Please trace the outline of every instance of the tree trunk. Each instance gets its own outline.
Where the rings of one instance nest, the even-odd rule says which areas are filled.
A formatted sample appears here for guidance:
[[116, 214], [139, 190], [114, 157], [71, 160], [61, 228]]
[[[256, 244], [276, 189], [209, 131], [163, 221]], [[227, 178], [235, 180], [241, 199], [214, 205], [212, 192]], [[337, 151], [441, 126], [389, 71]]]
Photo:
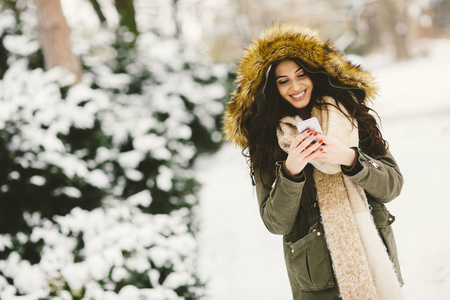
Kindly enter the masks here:
[[385, 20], [391, 34], [395, 46], [396, 52], [396, 58], [399, 60], [407, 59], [409, 56], [407, 44], [407, 40], [408, 28], [407, 19], [406, 0], [399, 1], [391, 0], [384, 0], [380, 2], [382, 3], [385, 15]]
[[119, 12], [120, 18], [120, 25], [123, 26], [127, 27], [130, 32], [134, 33], [135, 37], [137, 37], [139, 33], [138, 31], [136, 22], [135, 17], [135, 10], [133, 0], [115, 0], [115, 4], [118, 14]]
[[79, 59], [73, 52], [71, 48], [70, 30], [63, 14], [61, 5], [59, 0], [35, 0], [37, 8], [37, 14], [39, 22], [39, 30], [38, 30], [45, 62], [45, 69], [48, 70], [56, 66], [60, 66], [66, 68], [76, 76], [75, 85], [81, 81], [82, 68]]
[[181, 34], [181, 28], [178, 11], [178, 6], [179, 0], [172, 0], [173, 13], [173, 17], [175, 25], [175, 38], [179, 38]]
[[378, 49], [382, 44], [381, 41], [381, 24], [380, 17], [378, 14], [379, 10], [377, 10], [377, 5], [373, 4], [372, 5], [368, 5], [366, 11], [365, 19], [368, 25], [367, 40], [368, 46], [370, 50]]
[[99, 4], [97, 0], [89, 0], [93, 7], [99, 19], [102, 24], [106, 22], [106, 18], [103, 13]]

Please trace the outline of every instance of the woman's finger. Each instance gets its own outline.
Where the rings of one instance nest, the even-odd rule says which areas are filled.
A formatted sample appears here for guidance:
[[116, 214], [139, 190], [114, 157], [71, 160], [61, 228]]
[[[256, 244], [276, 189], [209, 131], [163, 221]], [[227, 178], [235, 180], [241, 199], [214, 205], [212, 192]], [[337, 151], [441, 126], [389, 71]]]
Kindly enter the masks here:
[[304, 131], [295, 138], [291, 144], [290, 149], [294, 149], [298, 147], [302, 141], [303, 141], [310, 136], [311, 131]]
[[[301, 153], [304, 153], [305, 157], [307, 157], [313, 153], [318, 152], [324, 151], [322, 146], [323, 140], [319, 140], [318, 142], [312, 143]], [[323, 150], [320, 150], [321, 149]]]
[[324, 144], [328, 144], [329, 142], [329, 137], [326, 136], [319, 133], [317, 133], [316, 138], [320, 140], [324, 140], [323, 141]]
[[317, 150], [313, 152], [307, 157], [309, 161], [313, 159], [317, 159], [321, 156], [323, 152], [323, 148], [321, 148], [317, 149]]
[[299, 148], [303, 151], [308, 148], [312, 145], [314, 145], [314, 140], [318, 139], [317, 138], [317, 135], [312, 134], [300, 143]]

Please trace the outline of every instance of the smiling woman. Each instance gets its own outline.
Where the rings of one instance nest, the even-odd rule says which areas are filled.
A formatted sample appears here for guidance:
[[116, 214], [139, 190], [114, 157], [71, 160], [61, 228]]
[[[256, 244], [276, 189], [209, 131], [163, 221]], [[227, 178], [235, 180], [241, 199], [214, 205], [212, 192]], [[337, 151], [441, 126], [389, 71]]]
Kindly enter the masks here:
[[[269, 231], [283, 236], [284, 254], [290, 283], [294, 299], [402, 299], [401, 287], [402, 281], [391, 224], [395, 219], [387, 210], [384, 204], [396, 198], [402, 189], [403, 177], [381, 134], [376, 121], [366, 104], [377, 92], [371, 75], [348, 60], [328, 42], [322, 42], [315, 31], [293, 24], [271, 26], [246, 49], [237, 70], [237, 86], [228, 104], [224, 120], [226, 137], [243, 148], [247, 155], [256, 190], [262, 220]], [[315, 117], [319, 120], [323, 134], [309, 130], [299, 133], [296, 127], [297, 120]]]
[[302, 68], [294, 61], [290, 60], [279, 62], [275, 69], [275, 73], [278, 90], [282, 98], [283, 98], [295, 108], [299, 109], [299, 115], [304, 110], [300, 110], [309, 104], [314, 84]]

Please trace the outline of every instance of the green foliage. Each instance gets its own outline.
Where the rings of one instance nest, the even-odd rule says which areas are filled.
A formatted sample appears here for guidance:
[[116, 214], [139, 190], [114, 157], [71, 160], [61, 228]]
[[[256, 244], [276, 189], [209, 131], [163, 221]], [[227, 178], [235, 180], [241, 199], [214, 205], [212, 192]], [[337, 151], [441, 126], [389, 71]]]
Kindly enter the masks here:
[[[226, 67], [206, 64], [196, 52], [174, 38], [147, 32], [140, 33], [137, 39], [128, 30], [99, 28], [94, 37], [80, 35], [73, 43], [86, 46], [80, 55], [84, 71], [84, 81], [72, 88], [69, 74], [57, 69], [43, 72], [43, 57], [40, 49], [24, 54], [4, 46], [3, 39], [20, 31], [30, 41], [37, 37], [30, 28], [33, 20], [18, 16], [25, 12], [6, 2], [0, 16], [14, 13], [15, 19], [1, 35], [0, 50], [9, 60], [0, 62], [6, 69], [0, 75], [0, 99], [5, 113], [0, 114], [0, 243], [0, 298], [7, 290], [18, 296], [38, 292], [40, 300], [60, 296], [81, 299], [90, 293], [99, 293], [109, 299], [128, 299], [131, 292], [141, 295], [165, 295], [165, 299], [199, 299], [203, 285], [195, 272], [195, 234], [197, 223], [192, 208], [198, 204], [199, 185], [190, 169], [199, 155], [216, 151], [223, 142], [219, 127], [225, 95], [224, 84], [229, 76]], [[20, 285], [17, 264], [22, 266], [20, 271], [35, 274], [31, 284]], [[110, 40], [110, 44], [90, 42], [96, 38]]]

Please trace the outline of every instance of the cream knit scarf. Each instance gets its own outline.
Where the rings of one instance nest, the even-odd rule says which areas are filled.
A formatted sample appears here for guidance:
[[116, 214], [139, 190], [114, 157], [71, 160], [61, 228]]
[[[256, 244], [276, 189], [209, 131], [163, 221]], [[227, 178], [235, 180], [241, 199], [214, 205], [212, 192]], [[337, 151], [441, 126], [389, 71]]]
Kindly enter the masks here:
[[[363, 189], [354, 183], [341, 172], [340, 166], [315, 160], [310, 163], [315, 167], [313, 175], [316, 187], [319, 206], [327, 244], [331, 254], [333, 267], [340, 291], [341, 296], [344, 300], [387, 299], [403, 299], [400, 286], [394, 268], [383, 243], [378, 234], [369, 209], [367, 199]], [[322, 101], [328, 102], [327, 109], [314, 108], [311, 114], [319, 119], [324, 135], [336, 138], [349, 147], [358, 146], [358, 130], [343, 113], [332, 105], [338, 105], [334, 99], [325, 96]], [[277, 133], [279, 144], [284, 151], [288, 152], [290, 144], [298, 134], [296, 127], [299, 118], [285, 117], [280, 122], [280, 126]], [[344, 107], [340, 105], [341, 110], [348, 114]]]

